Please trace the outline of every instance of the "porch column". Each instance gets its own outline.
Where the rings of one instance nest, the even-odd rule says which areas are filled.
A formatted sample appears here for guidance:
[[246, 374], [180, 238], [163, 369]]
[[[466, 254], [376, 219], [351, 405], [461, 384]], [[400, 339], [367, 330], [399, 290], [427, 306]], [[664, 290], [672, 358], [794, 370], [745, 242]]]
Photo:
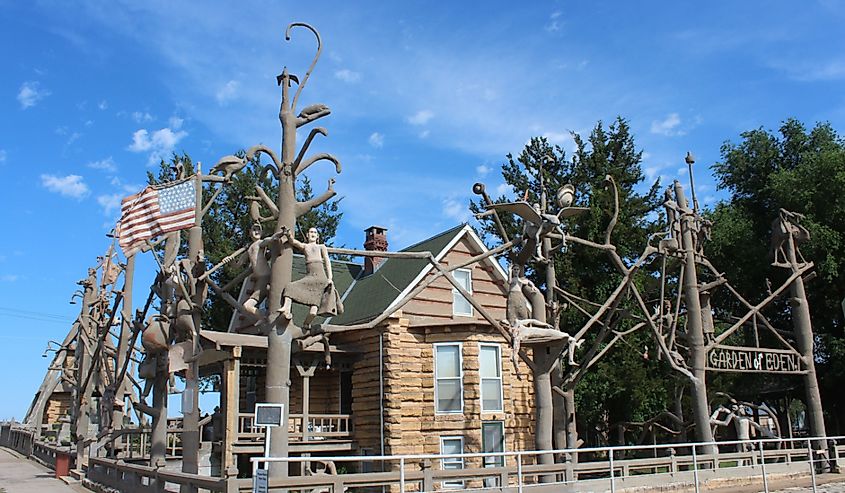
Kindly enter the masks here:
[[[308, 427], [309, 423], [310, 399], [310, 378], [314, 376], [316, 370], [318, 365], [316, 358], [312, 358], [307, 367], [302, 363], [302, 357], [299, 355], [296, 367], [302, 379], [302, 442], [306, 444], [309, 440], [309, 432]], [[301, 474], [305, 476], [305, 469], [309, 467], [309, 463], [303, 462]], [[311, 455], [303, 452], [303, 456], [309, 456]]]
[[231, 357], [223, 361], [222, 383], [223, 387], [221, 394], [222, 402], [222, 409], [224, 413], [224, 421], [221, 466], [223, 476], [236, 476], [238, 471], [234, 449], [234, 443], [237, 439], [239, 424], [239, 402], [240, 392], [239, 388], [240, 376], [240, 359], [242, 350], [241, 346], [234, 346]]

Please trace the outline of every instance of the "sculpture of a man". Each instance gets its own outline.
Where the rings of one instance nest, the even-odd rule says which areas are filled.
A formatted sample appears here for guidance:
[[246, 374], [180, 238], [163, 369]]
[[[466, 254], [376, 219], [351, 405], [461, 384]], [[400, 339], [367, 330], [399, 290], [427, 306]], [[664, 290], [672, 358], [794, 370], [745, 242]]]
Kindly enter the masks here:
[[332, 316], [342, 313], [343, 308], [333, 283], [331, 262], [325, 245], [317, 243], [319, 234], [316, 228], [310, 228], [307, 233], [307, 243], [303, 243], [297, 240], [290, 231], [285, 233], [287, 239], [294, 248], [304, 254], [306, 266], [306, 275], [302, 278], [287, 285], [283, 292], [284, 303], [280, 310], [281, 315], [288, 319], [292, 319], [291, 306], [293, 301], [309, 307], [309, 312], [304, 322], [304, 327], [309, 327], [317, 315]]
[[247, 249], [247, 254], [252, 271], [248, 279], [250, 290], [249, 297], [243, 302], [244, 308], [254, 315], [258, 315], [257, 307], [261, 302], [265, 300], [269, 292], [269, 284], [271, 276], [271, 267], [268, 260], [267, 253], [267, 248], [285, 232], [281, 232], [267, 238], [262, 238], [262, 229], [260, 223], [257, 222], [253, 224], [250, 234], [253, 241]]

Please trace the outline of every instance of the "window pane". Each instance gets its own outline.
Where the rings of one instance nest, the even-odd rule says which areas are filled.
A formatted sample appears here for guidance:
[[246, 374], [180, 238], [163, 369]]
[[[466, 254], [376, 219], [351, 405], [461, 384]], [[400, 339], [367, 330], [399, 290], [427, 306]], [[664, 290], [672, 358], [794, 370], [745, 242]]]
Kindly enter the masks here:
[[436, 346], [436, 373], [438, 378], [451, 378], [460, 376], [460, 346], [456, 345], [451, 345], [447, 346]]
[[454, 314], [472, 315], [472, 305], [459, 292], [455, 291], [454, 293], [453, 306], [453, 310]]
[[[491, 453], [504, 452], [503, 422], [489, 422], [482, 424], [482, 452], [487, 453]], [[504, 465], [504, 457], [486, 457], [484, 460], [484, 467], [495, 467]]]
[[[459, 439], [443, 439], [441, 448], [442, 448], [441, 452], [445, 455], [455, 454], [459, 454], [463, 453], [462, 446], [462, 441]], [[448, 461], [454, 460], [454, 458], [449, 459], [445, 459]]]
[[501, 384], [499, 379], [482, 379], [482, 394], [483, 398], [482, 403], [482, 410], [487, 411], [498, 410], [502, 410], [502, 405]]
[[438, 396], [437, 411], [461, 411], [461, 384], [460, 379], [438, 379], [437, 384], [437, 392]]
[[471, 277], [470, 271], [466, 270], [457, 270], [453, 272], [453, 276], [458, 283], [465, 289], [471, 292], [471, 285], [470, 281]]
[[495, 378], [500, 377], [499, 359], [499, 348], [494, 346], [481, 346], [479, 356], [480, 364], [480, 376], [483, 378]]

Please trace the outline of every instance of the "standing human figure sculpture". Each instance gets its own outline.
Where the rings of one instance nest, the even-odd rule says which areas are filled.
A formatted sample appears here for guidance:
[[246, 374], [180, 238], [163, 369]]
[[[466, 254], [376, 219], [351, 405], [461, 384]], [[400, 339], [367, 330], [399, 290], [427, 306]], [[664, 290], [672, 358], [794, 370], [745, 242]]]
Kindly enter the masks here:
[[[744, 452], [753, 449], [753, 445], [749, 442], [751, 438], [750, 434], [752, 426], [762, 436], [769, 438], [775, 438], [771, 431], [761, 426], [750, 417], [746, 407], [747, 406], [734, 404], [730, 409], [720, 406], [716, 409], [711, 417], [711, 424], [718, 426], [727, 426], [733, 421], [738, 440], [742, 442], [737, 444], [737, 452]], [[724, 420], [718, 419], [719, 415], [723, 413], [727, 413]]]
[[292, 316], [291, 307], [293, 301], [309, 307], [309, 312], [302, 326], [309, 327], [317, 315], [332, 316], [342, 313], [343, 307], [333, 283], [331, 262], [325, 245], [318, 243], [319, 235], [317, 229], [312, 227], [307, 231], [307, 243], [303, 243], [296, 239], [289, 230], [284, 234], [293, 248], [303, 253], [306, 265], [306, 273], [304, 277], [288, 284], [283, 291], [283, 304], [279, 311], [282, 316], [290, 320]]
[[260, 222], [255, 222], [252, 227], [250, 234], [253, 241], [247, 249], [247, 255], [252, 271], [248, 279], [250, 290], [249, 295], [243, 303], [243, 306], [253, 315], [259, 315], [257, 307], [263, 301], [267, 298], [269, 291], [269, 284], [271, 276], [271, 267], [267, 255], [267, 250], [271, 244], [285, 234], [286, 230], [275, 234], [267, 238], [262, 238], [262, 228]]

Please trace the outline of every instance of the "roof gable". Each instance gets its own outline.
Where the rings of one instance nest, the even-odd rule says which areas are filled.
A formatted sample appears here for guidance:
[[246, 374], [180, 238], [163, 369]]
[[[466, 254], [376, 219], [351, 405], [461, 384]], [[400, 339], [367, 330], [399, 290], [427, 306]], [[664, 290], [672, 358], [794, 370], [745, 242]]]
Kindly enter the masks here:
[[[333, 325], [347, 325], [364, 322], [373, 319], [389, 308], [396, 307], [398, 303], [420, 283], [433, 267], [426, 259], [407, 259], [387, 258], [372, 275], [355, 280], [344, 299], [344, 313], [331, 319]], [[464, 237], [468, 237], [481, 253], [487, 250], [483, 243], [468, 224], [462, 224], [402, 250], [406, 252], [416, 252], [431, 251], [436, 260], [440, 260]], [[504, 280], [508, 279], [505, 272], [494, 258], [488, 258], [487, 261], [494, 265], [494, 271]]]

